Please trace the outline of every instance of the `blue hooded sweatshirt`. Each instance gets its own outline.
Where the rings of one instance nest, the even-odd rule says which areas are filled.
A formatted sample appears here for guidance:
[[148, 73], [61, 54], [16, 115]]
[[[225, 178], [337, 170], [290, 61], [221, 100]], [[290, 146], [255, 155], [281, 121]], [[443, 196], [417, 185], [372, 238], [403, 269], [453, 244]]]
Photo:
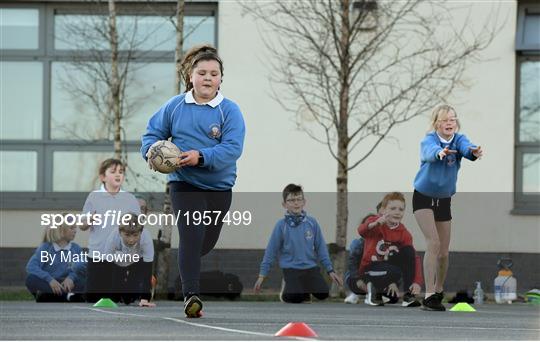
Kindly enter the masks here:
[[214, 190], [230, 190], [236, 182], [236, 162], [242, 152], [245, 133], [245, 127], [242, 114], [238, 106], [233, 102], [225, 98], [218, 92], [217, 96], [207, 104], [198, 104], [194, 102], [192, 92], [179, 95], [175, 96], [162, 106], [149, 120], [146, 132], [142, 137], [141, 152], [146, 161], [146, 154], [151, 145], [157, 141], [172, 137], [172, 141], [182, 151], [197, 150], [201, 152], [204, 158], [204, 164], [200, 167], [189, 166], [178, 169], [168, 175], [168, 181], [184, 181], [201, 189]]
[[[434, 198], [448, 198], [455, 194], [456, 190], [457, 175], [460, 168], [461, 160], [464, 157], [473, 161], [477, 159], [472, 153], [470, 147], [476, 147], [476, 145], [472, 144], [464, 134], [455, 133], [452, 139], [449, 143], [442, 142], [435, 131], [430, 133], [422, 140], [420, 153], [421, 165], [414, 181], [414, 188], [422, 194]], [[438, 154], [446, 147], [459, 152], [448, 155], [441, 160], [439, 159]]]
[[285, 218], [279, 220], [276, 224], [269, 241], [262, 261], [260, 267], [260, 275], [266, 276], [270, 270], [275, 259], [279, 258], [279, 268], [306, 269], [317, 267], [319, 260], [327, 272], [333, 271], [333, 267], [329, 257], [327, 247], [322, 232], [318, 223], [315, 218], [306, 215], [301, 222], [295, 224]]

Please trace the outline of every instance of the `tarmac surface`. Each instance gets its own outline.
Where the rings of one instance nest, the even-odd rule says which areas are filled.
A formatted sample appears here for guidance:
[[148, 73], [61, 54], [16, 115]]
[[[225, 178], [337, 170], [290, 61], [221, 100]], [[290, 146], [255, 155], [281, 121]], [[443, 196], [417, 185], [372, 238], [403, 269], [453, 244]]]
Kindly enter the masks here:
[[327, 340], [540, 340], [540, 306], [525, 304], [502, 305], [488, 304], [476, 307], [477, 312], [428, 312], [415, 308], [404, 308], [397, 304], [380, 307], [371, 307], [364, 304], [353, 305], [340, 303], [318, 302], [297, 305], [274, 302], [233, 302], [225, 301], [205, 302], [204, 317], [199, 319], [186, 319], [183, 315], [181, 302], [157, 302], [156, 308], [143, 308], [121, 305], [117, 308], [95, 308], [85, 303], [36, 303], [28, 301], [20, 302], [5, 301], [0, 303], [0, 340], [19, 340], [266, 340], [283, 339], [272, 336], [288, 322], [306, 322], [318, 335], [318, 339]]

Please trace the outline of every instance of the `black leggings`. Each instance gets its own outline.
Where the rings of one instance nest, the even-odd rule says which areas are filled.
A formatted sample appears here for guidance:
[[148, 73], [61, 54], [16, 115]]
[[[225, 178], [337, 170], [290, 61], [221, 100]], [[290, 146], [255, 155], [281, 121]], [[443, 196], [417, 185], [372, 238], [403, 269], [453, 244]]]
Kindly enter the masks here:
[[313, 296], [320, 300], [326, 299], [329, 295], [329, 288], [322, 276], [318, 267], [307, 269], [282, 269], [285, 283], [285, 287], [282, 294], [282, 301], [289, 303], [300, 303], [307, 299], [309, 294], [313, 294]]
[[[183, 293], [185, 298], [191, 295], [200, 293], [199, 284], [200, 279], [201, 257], [209, 253], [217, 243], [223, 223], [222, 219], [230, 207], [232, 199], [232, 190], [222, 191], [204, 190], [184, 182], [170, 182], [170, 195], [174, 213], [179, 216], [178, 223], [179, 236], [178, 261]], [[210, 224], [205, 225], [203, 221], [197, 222], [197, 217], [204, 217], [205, 213], [211, 220]], [[217, 211], [221, 213], [216, 224], [216, 214], [212, 211]]]
[[110, 295], [112, 284], [112, 263], [99, 261], [94, 262], [92, 258], [88, 258], [87, 269], [86, 296], [87, 302], [94, 303], [98, 301], [102, 298], [106, 298]]
[[413, 283], [415, 272], [415, 249], [411, 246], [401, 247], [400, 252], [388, 257], [388, 261], [376, 261], [367, 266], [362, 277], [365, 282], [371, 282], [378, 292], [382, 292], [386, 287], [392, 283], [398, 283], [401, 278], [403, 281], [403, 292], [410, 292], [409, 288]]

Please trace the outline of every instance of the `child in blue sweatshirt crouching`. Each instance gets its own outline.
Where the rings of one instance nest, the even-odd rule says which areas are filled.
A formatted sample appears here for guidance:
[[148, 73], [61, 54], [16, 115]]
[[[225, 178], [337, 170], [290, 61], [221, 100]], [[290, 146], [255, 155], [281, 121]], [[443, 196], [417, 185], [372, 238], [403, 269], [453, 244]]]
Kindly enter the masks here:
[[37, 302], [66, 301], [82, 301], [86, 279], [86, 264], [85, 260], [87, 256], [80, 246], [72, 241], [75, 237], [76, 233], [76, 226], [71, 226], [64, 224], [56, 228], [47, 228], [44, 233], [43, 242], [36, 250], [28, 262], [26, 268], [27, 273], [26, 286], [35, 298]]
[[302, 187], [294, 184], [288, 184], [283, 191], [283, 206], [286, 210], [285, 217], [279, 220], [276, 224], [268, 244], [261, 264], [258, 278], [254, 286], [254, 291], [259, 292], [264, 281], [276, 258], [279, 258], [279, 265], [282, 270], [284, 283], [280, 296], [281, 301], [289, 303], [299, 303], [310, 300], [310, 294], [320, 300], [326, 299], [329, 294], [329, 288], [320, 272], [318, 262], [321, 263], [332, 280], [342, 287], [342, 280], [334, 271], [329, 256], [325, 241], [319, 225], [315, 218], [306, 215], [304, 210], [305, 200]]

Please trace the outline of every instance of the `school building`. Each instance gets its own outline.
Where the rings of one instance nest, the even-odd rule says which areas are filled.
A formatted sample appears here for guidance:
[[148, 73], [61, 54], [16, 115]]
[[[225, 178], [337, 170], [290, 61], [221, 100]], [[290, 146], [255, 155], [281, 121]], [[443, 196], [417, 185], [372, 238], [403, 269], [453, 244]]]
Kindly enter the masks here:
[[[0, 3], [0, 196], [0, 287], [24, 286], [25, 263], [40, 241], [43, 228], [39, 223], [42, 213], [80, 212], [88, 192], [98, 187], [97, 167], [100, 161], [112, 156], [112, 125], [100, 115], [91, 99], [100, 100], [99, 77], [88, 68], [100, 65], [107, 42], [87, 28], [99, 24], [100, 10], [86, 1], [62, 0], [5, 0]], [[491, 292], [499, 258], [512, 258], [519, 291], [540, 288], [540, 274], [534, 266], [540, 262], [540, 4], [534, 1], [509, 0], [462, 3], [471, 15], [454, 17], [457, 26], [469, 18], [478, 23], [486, 21], [490, 6], [500, 6], [501, 28], [492, 43], [481, 54], [482, 60], [470, 63], [464, 74], [464, 87], [456, 91], [448, 101], [456, 107], [463, 132], [485, 150], [485, 156], [475, 163], [463, 159], [457, 186], [458, 194], [452, 199], [453, 223], [448, 290], [472, 289], [476, 280], [483, 281], [486, 292]], [[238, 163], [238, 176], [232, 210], [244, 215], [237, 223], [224, 228], [216, 249], [204, 259], [203, 269], [219, 269], [240, 275], [246, 289], [250, 289], [256, 278], [263, 252], [275, 223], [283, 214], [280, 191], [289, 183], [301, 183], [306, 191], [307, 212], [319, 220], [327, 243], [335, 242], [335, 200], [337, 164], [326, 148], [295, 127], [295, 113], [285, 111], [271, 95], [272, 87], [285, 93], [288, 89], [270, 83], [271, 55], [263, 41], [272, 34], [264, 24], [247, 15], [236, 1], [187, 1], [185, 7], [185, 48], [204, 42], [215, 44], [224, 62], [223, 94], [240, 105], [246, 124], [246, 137], [243, 155]], [[153, 211], [158, 213], [165, 186], [165, 176], [151, 173], [139, 153], [140, 141], [148, 119], [160, 105], [173, 95], [175, 30], [169, 19], [174, 16], [175, 1], [134, 1], [118, 1], [121, 57], [126, 59], [130, 38], [137, 42], [132, 52], [126, 95], [130, 100], [122, 133], [129, 167], [125, 189], [148, 197]], [[359, 220], [373, 209], [386, 191], [403, 191], [408, 199], [404, 222], [411, 232], [418, 252], [424, 250], [425, 242], [412, 214], [413, 181], [419, 166], [419, 143], [429, 128], [429, 113], [393, 128], [390, 138], [378, 146], [372, 155], [349, 173], [349, 212], [348, 243], [356, 237]], [[276, 266], [268, 281], [269, 287], [279, 288], [280, 276]], [[175, 249], [171, 254], [172, 262], [170, 284], [177, 273]], [[85, 248], [89, 233], [78, 232], [76, 241]], [[86, 97], [79, 91], [85, 88], [96, 97]], [[156, 239], [159, 226], [148, 227]], [[172, 245], [177, 246], [179, 236], [175, 230]]]

